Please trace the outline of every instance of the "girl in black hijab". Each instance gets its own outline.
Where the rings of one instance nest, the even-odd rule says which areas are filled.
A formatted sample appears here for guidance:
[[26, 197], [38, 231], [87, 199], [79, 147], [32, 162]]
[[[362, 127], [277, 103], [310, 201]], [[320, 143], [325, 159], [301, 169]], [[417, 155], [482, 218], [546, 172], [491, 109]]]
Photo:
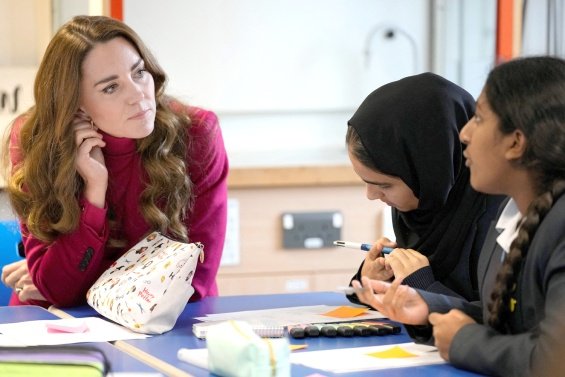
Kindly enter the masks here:
[[[459, 140], [459, 131], [473, 115], [475, 101], [468, 92], [440, 76], [430, 73], [423, 73], [384, 85], [373, 92], [365, 99], [348, 123], [346, 140], [350, 157], [354, 170], [367, 183], [367, 198], [381, 200], [392, 207], [392, 220], [396, 242], [382, 238], [374, 244], [353, 279], [360, 280], [361, 276], [384, 280], [402, 277], [404, 284], [434, 292], [463, 297], [470, 301], [478, 299], [476, 269], [479, 254], [490, 223], [495, 217], [502, 197], [484, 195], [473, 190], [469, 183], [469, 171], [463, 160], [463, 146]], [[397, 247], [385, 260], [380, 250], [385, 246]], [[349, 299], [358, 302], [353, 294]]]

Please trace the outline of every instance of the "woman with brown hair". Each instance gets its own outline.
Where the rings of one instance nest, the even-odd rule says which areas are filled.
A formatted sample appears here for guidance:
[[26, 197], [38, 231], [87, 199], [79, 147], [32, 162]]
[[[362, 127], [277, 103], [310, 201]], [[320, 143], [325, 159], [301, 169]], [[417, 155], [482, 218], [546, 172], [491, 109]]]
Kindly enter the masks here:
[[137, 34], [123, 22], [100, 16], [78, 16], [62, 26], [50, 42], [37, 73], [34, 90], [35, 105], [12, 125], [8, 151], [11, 164], [8, 187], [10, 201], [20, 221], [27, 266], [7, 266], [3, 271], [2, 280], [16, 291], [10, 304], [29, 303], [64, 306], [84, 304], [86, 291], [104, 270], [145, 235], [156, 230], [178, 240], [202, 242], [205, 246], [205, 262], [198, 267], [193, 282], [195, 299], [218, 293], [215, 279], [221, 256], [225, 236], [228, 162], [217, 118], [213, 112], [185, 105], [165, 94], [166, 75]]

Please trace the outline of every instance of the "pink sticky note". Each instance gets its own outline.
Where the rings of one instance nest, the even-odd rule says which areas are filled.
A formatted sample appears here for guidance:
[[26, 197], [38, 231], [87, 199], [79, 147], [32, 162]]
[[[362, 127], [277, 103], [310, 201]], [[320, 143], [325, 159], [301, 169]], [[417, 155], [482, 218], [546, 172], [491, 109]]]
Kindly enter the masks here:
[[72, 326], [52, 323], [47, 323], [46, 325], [48, 334], [49, 333], [83, 333], [88, 331], [89, 330], [87, 325], [85, 322], [81, 322], [80, 324]]

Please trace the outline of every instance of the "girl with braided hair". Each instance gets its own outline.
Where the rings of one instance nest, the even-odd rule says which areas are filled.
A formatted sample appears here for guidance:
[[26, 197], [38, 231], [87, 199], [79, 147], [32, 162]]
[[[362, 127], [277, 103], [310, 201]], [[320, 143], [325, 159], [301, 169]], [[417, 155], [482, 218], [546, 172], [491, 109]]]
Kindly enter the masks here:
[[560, 335], [565, 327], [565, 187], [565, 60], [551, 57], [528, 57], [513, 60], [498, 66], [491, 71], [477, 103], [476, 114], [461, 131], [460, 140], [468, 146], [465, 151], [466, 163], [471, 172], [470, 183], [476, 190], [487, 193], [508, 195], [509, 199], [502, 205], [498, 219], [487, 235], [479, 260], [478, 273], [482, 303], [471, 303], [455, 298], [414, 289], [402, 284], [400, 280], [390, 283], [362, 278], [363, 287], [357, 282], [352, 283], [359, 291], [358, 296], [362, 301], [376, 308], [392, 319], [408, 324], [407, 329], [418, 341], [434, 341], [442, 357], [459, 367], [490, 375], [503, 376], [543, 376], [549, 373], [546, 369], [558, 355], [556, 350], [564, 349], [565, 341]]

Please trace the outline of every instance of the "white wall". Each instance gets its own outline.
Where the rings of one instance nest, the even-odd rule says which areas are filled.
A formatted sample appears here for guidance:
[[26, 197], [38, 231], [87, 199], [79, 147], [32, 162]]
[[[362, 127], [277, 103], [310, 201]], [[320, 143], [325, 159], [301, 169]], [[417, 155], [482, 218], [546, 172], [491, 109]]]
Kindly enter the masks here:
[[521, 55], [534, 55], [547, 54], [565, 57], [565, 28], [563, 21], [565, 18], [565, 0], [539, 0], [535, 2], [527, 2], [525, 9], [523, 32], [523, 41]]
[[0, 66], [35, 66], [39, 64], [45, 48], [51, 36], [51, 2], [47, 0], [0, 0]]
[[[296, 165], [334, 163], [347, 163], [344, 144], [346, 122], [369, 92], [386, 82], [429, 69], [429, 0], [286, 0], [281, 2], [258, 0], [179, 0], [163, 2], [148, 0], [124, 0], [124, 20], [142, 36], [169, 75], [169, 92], [191, 103], [215, 110], [220, 117], [232, 166]], [[387, 40], [384, 33], [391, 28], [396, 36]], [[365, 52], [368, 43], [371, 59], [367, 62]]]
[[446, 78], [460, 85], [472, 94], [476, 99], [479, 95], [488, 73], [494, 66], [496, 56], [496, 0], [432, 0], [432, 16], [433, 20], [432, 33], [433, 47], [432, 70]]
[[[0, 0], [0, 7], [0, 153], [2, 152], [6, 126], [19, 114], [26, 110], [33, 104], [33, 84], [37, 67], [51, 36], [51, 2], [47, 0]], [[0, 174], [0, 188], [5, 184], [3, 178]]]
[[181, 0], [162, 2], [150, 0], [125, 0], [124, 18], [142, 37], [155, 53], [171, 77], [170, 90], [204, 105], [212, 106], [219, 112], [239, 112], [342, 109], [355, 107], [363, 96], [377, 84], [414, 73], [413, 51], [408, 39], [400, 35], [392, 42], [375, 36], [372, 45], [373, 57], [370, 68], [366, 69], [364, 59], [365, 38], [376, 25], [385, 24], [404, 29], [416, 41], [419, 67], [423, 68], [428, 55], [428, 19], [427, 0], [292, 0], [278, 1], [250, 0]]
[[68, 21], [73, 17], [77, 15], [86, 14], [94, 14], [89, 12], [89, 5], [93, 0], [51, 0], [52, 4], [53, 20], [53, 30], [55, 31], [61, 27], [64, 23]]
[[[280, 2], [265, 0], [124, 0], [124, 20], [137, 30], [153, 51], [170, 76], [169, 92], [190, 103], [212, 109], [220, 116], [228, 151], [233, 167], [255, 166], [308, 165], [347, 163], [343, 139], [347, 120], [369, 92], [387, 82], [422, 71], [432, 70], [460, 84], [476, 96], [494, 59], [494, 32], [495, 0], [287, 0]], [[0, 33], [9, 37], [0, 39], [0, 65], [36, 66], [52, 33], [51, 24], [56, 28], [76, 14], [87, 12], [89, 0], [1, 0], [0, 5]], [[386, 30], [394, 30], [395, 37], [386, 39]], [[370, 47], [370, 61], [366, 57], [365, 50]], [[0, 79], [0, 86], [8, 81]]]

